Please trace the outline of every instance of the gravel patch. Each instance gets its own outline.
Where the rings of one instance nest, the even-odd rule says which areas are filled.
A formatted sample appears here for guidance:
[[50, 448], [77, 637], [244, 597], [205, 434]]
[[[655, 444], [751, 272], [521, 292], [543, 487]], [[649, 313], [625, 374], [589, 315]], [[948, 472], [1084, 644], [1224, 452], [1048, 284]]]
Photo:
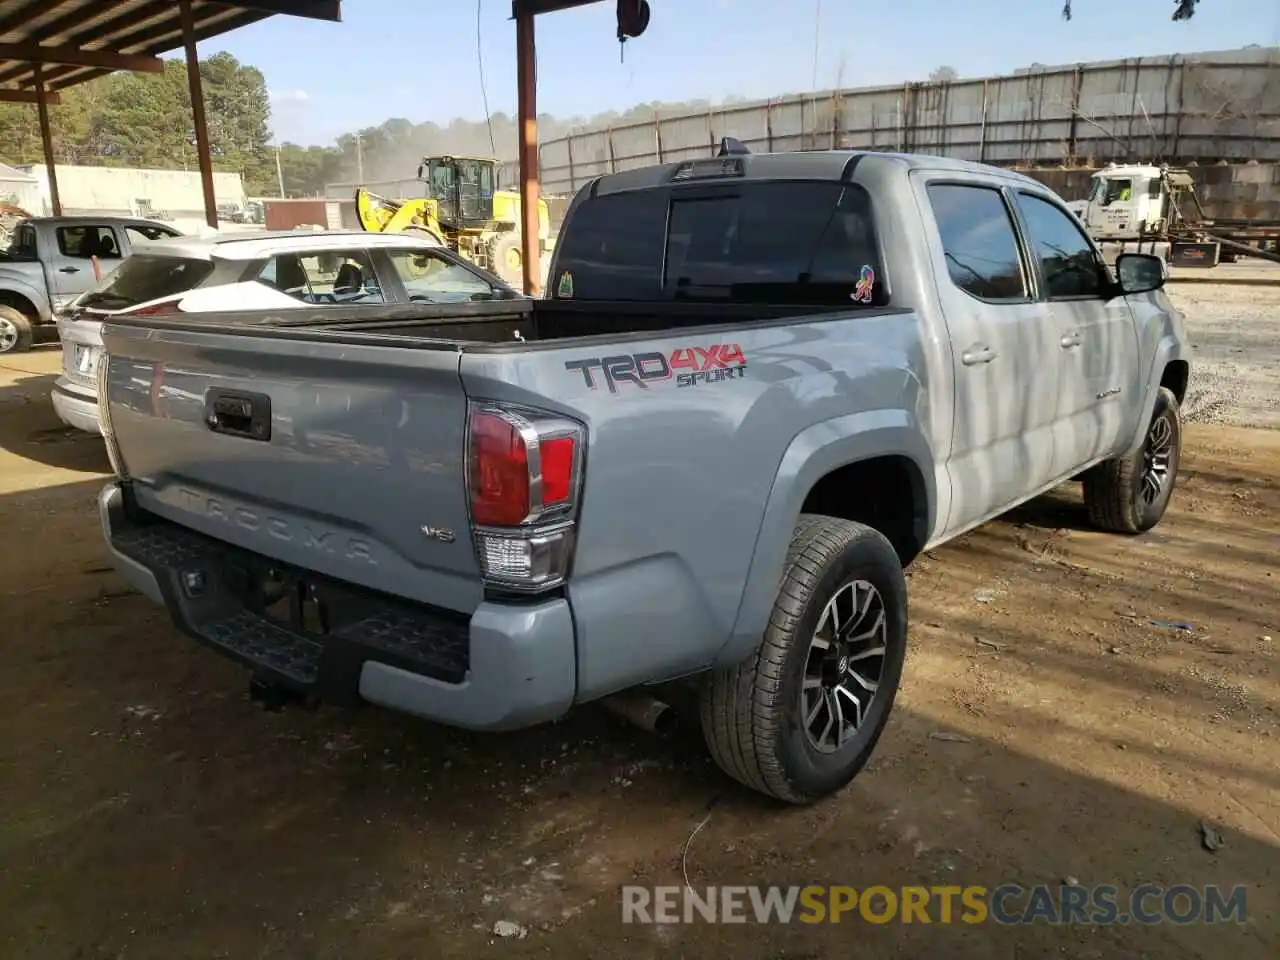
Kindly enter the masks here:
[[1249, 286], [1225, 283], [1170, 284], [1166, 289], [1173, 303], [1182, 312], [1191, 346], [1191, 377], [1183, 412], [1189, 422], [1280, 428], [1280, 266], [1266, 271], [1276, 276], [1276, 286]]

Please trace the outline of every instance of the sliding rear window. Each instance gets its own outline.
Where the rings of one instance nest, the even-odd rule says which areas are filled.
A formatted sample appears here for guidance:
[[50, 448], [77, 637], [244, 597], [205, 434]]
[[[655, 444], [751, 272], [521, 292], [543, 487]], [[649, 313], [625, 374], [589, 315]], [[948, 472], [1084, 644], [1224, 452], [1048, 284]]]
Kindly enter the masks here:
[[808, 304], [847, 307], [864, 304], [869, 290], [873, 306], [888, 303], [870, 201], [862, 187], [837, 183], [794, 181], [746, 181], [728, 185], [709, 186], [694, 184], [634, 191], [584, 200], [566, 224], [555, 277], [550, 279], [549, 294], [558, 299], [642, 301], [699, 300]]

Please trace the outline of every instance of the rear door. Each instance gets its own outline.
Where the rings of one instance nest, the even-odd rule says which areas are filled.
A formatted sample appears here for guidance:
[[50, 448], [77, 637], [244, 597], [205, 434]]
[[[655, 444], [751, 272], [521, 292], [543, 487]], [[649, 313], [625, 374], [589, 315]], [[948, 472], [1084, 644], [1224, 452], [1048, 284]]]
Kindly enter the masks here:
[[106, 223], [83, 222], [55, 227], [52, 255], [45, 266], [55, 312], [64, 307], [77, 297], [95, 287], [101, 279], [112, 273], [122, 260], [122, 244], [116, 230]]
[[1054, 427], [1058, 396], [1058, 352], [1055, 330], [1046, 304], [1037, 301], [1009, 197], [997, 178], [954, 178], [936, 175], [915, 179], [922, 208], [931, 212], [934, 270], [953, 352], [954, 394], [953, 444], [949, 467], [952, 483], [952, 504], [945, 530], [952, 534], [999, 512], [1013, 501], [1050, 481], [1054, 463]]
[[1092, 243], [1058, 201], [1047, 195], [1020, 189], [1014, 193], [1036, 267], [1041, 295], [1049, 308], [1058, 337], [1057, 348], [1060, 358], [1055, 438], [1055, 475], [1065, 475], [1117, 448], [1120, 441], [1127, 406], [1139, 391], [1136, 335], [1132, 313], [1125, 297], [1111, 296], [1111, 280]]

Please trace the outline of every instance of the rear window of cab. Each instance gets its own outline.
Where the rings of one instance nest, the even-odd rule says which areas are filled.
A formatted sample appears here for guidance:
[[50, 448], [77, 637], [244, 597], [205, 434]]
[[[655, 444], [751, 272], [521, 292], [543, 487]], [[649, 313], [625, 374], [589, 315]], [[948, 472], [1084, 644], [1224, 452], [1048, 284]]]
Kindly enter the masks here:
[[698, 300], [853, 307], [886, 305], [888, 301], [869, 196], [861, 186], [841, 183], [797, 181], [741, 181], [731, 184], [687, 184], [657, 187], [587, 198], [571, 213], [561, 236], [555, 275], [548, 280], [548, 296], [554, 299], [650, 301]]

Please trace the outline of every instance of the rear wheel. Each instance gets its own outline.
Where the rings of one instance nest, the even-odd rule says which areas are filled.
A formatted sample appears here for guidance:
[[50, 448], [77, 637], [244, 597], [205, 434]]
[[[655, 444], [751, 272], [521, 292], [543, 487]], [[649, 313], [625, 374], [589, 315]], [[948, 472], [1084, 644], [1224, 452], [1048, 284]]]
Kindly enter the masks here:
[[1154, 528], [1166, 511], [1175, 485], [1181, 450], [1182, 422], [1178, 401], [1170, 389], [1160, 387], [1144, 444], [1133, 456], [1106, 461], [1088, 471], [1084, 480], [1084, 500], [1092, 523], [1099, 528], [1113, 532], [1135, 534]]
[[907, 611], [906, 583], [898, 556], [889, 541], [877, 531], [863, 525], [824, 516], [803, 515], [795, 531], [787, 558], [787, 571], [761, 645], [747, 661], [709, 676], [701, 693], [701, 718], [704, 737], [715, 760], [728, 774], [748, 787], [791, 803], [809, 804], [842, 788], [865, 766], [888, 719], [900, 680], [906, 649]]
[[489, 254], [492, 269], [505, 283], [517, 289], [523, 289], [524, 278], [523, 271], [523, 255], [520, 232], [512, 231], [501, 235], [491, 242]]
[[0, 354], [24, 352], [30, 350], [34, 337], [33, 325], [29, 317], [12, 307], [0, 304]]

